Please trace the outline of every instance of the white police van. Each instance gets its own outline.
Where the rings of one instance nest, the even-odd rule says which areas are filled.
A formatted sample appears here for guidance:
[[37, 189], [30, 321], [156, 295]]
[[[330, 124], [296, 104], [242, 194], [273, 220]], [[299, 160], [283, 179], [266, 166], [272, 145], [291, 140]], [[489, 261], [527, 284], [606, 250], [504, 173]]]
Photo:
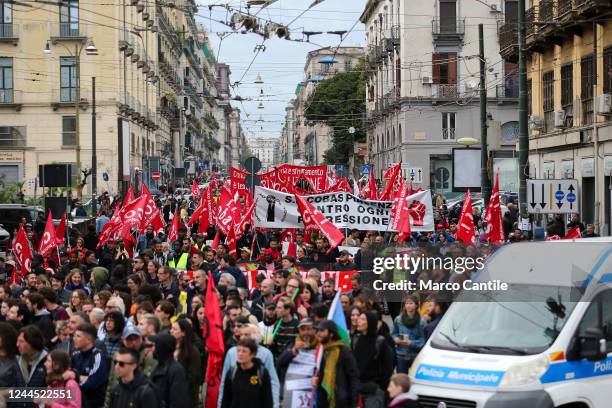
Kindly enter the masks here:
[[496, 252], [474, 281], [502, 280], [510, 285], [506, 292], [462, 292], [451, 306], [414, 362], [409, 372], [413, 385], [412, 392], [417, 394], [423, 408], [612, 408], [612, 238], [598, 238], [570, 241], [555, 241], [507, 245]]

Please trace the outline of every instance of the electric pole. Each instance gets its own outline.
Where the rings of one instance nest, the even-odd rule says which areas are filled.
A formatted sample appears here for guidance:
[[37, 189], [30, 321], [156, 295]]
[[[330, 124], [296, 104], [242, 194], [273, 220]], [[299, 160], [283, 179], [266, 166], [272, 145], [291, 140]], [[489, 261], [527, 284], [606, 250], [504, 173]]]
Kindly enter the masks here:
[[486, 68], [484, 50], [484, 31], [483, 24], [479, 24], [479, 49], [480, 71], [480, 113], [481, 135], [481, 191], [484, 202], [484, 208], [488, 207], [491, 191], [491, 187], [488, 172], [488, 157], [487, 134], [487, 98], [486, 75]]
[[525, 52], [526, 44], [525, 7], [525, 0], [518, 0], [518, 28], [519, 50], [519, 134], [519, 193], [520, 215], [523, 220], [529, 218], [527, 207], [527, 178], [529, 174], [528, 153], [529, 148], [528, 121], [528, 100], [526, 60]]

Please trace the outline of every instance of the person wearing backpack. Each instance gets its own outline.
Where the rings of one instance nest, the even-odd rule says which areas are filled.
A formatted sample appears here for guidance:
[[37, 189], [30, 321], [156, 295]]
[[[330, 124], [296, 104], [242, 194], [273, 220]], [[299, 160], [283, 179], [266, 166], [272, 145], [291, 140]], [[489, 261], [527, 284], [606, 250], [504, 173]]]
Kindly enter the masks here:
[[154, 386], [141, 370], [138, 369], [139, 356], [137, 351], [124, 346], [115, 353], [113, 364], [115, 373], [119, 379], [117, 384], [113, 388], [110, 395], [110, 408], [121, 408], [125, 407], [142, 408], [159, 408], [159, 403]]
[[421, 319], [418, 310], [419, 309], [418, 298], [414, 295], [408, 295], [405, 299], [399, 316], [394, 319], [392, 333], [391, 335], [396, 346], [397, 366], [397, 372], [407, 374], [412, 363], [425, 343], [425, 336], [424, 331], [426, 324], [425, 319]]
[[383, 408], [385, 404], [385, 394], [384, 390], [392, 373], [393, 367], [393, 352], [389, 346], [384, 336], [377, 334], [378, 324], [378, 318], [375, 312], [367, 311], [360, 314], [357, 324], [357, 333], [353, 339], [352, 349], [356, 360], [359, 372], [359, 380], [361, 385], [359, 391], [361, 402], [360, 406], [367, 408]]
[[270, 376], [266, 368], [256, 356], [258, 347], [256, 342], [250, 338], [242, 338], [237, 345], [237, 365], [225, 379], [224, 387], [221, 402], [221, 408], [241, 408], [245, 407], [254, 408], [273, 408], [272, 388]]

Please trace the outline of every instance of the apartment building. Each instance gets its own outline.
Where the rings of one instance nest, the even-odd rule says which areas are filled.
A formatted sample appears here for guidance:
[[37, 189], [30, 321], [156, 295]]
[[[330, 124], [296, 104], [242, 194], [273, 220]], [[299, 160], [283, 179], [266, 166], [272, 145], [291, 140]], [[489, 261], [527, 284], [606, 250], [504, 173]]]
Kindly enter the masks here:
[[[608, 235], [611, 230], [612, 141], [612, 23], [600, 17], [612, 12], [611, 2], [594, 0], [535, 0], [527, 5], [526, 15], [529, 110], [530, 118], [529, 162], [531, 178], [569, 178], [578, 180], [581, 203], [580, 211], [583, 222], [596, 224], [601, 234]], [[506, 58], [516, 58], [518, 51], [514, 47], [507, 47]]]
[[493, 167], [502, 167], [507, 181], [503, 188], [518, 191], [518, 177], [514, 150], [518, 132], [518, 88], [516, 63], [501, 60], [498, 25], [517, 16], [516, 1], [438, 0], [417, 0], [409, 2], [398, 0], [369, 0], [361, 17], [366, 31], [366, 62], [368, 143], [368, 160], [373, 166], [378, 178], [387, 167], [400, 161], [423, 171], [422, 185], [444, 193], [453, 192], [452, 149], [461, 147], [456, 140], [465, 137], [480, 139], [479, 96], [480, 89], [478, 24], [484, 24], [486, 72], [487, 108], [489, 131], [489, 147]]
[[292, 159], [308, 165], [315, 165], [324, 163], [324, 154], [330, 148], [332, 129], [324, 123], [308, 124], [304, 118], [304, 114], [307, 107], [307, 100], [316, 90], [317, 85], [322, 81], [342, 72], [352, 71], [358, 63], [359, 58], [363, 56], [363, 49], [359, 47], [326, 47], [308, 53], [304, 69], [304, 79], [297, 87], [294, 107], [297, 118]]
[[279, 159], [281, 163], [298, 164], [302, 164], [301, 159], [299, 159], [299, 152], [297, 153], [298, 157], [296, 159], [296, 151], [299, 145], [296, 141], [297, 137], [296, 132], [296, 123], [297, 119], [296, 117], [295, 100], [290, 100], [285, 109], [285, 117], [280, 139], [279, 144]]
[[[39, 164], [72, 163], [75, 181], [78, 169], [90, 169], [92, 164], [92, 139], [93, 83], [95, 78], [97, 177], [97, 190], [120, 191], [137, 178], [150, 181], [150, 171], [161, 171], [162, 184], [171, 180], [174, 168], [183, 166], [183, 161], [190, 156], [205, 160], [204, 152], [218, 150], [217, 144], [208, 141], [206, 132], [217, 132], [213, 122], [206, 124], [206, 115], [214, 109], [202, 103], [205, 86], [216, 86], [215, 70], [207, 78], [202, 71], [207, 59], [198, 38], [199, 29], [194, 23], [195, 3], [190, 0], [175, 3], [173, 7], [137, 0], [117, 2], [89, 3], [67, 0], [58, 5], [42, 3], [32, 7], [16, 3], [3, 2], [1, 9], [3, 14], [0, 32], [0, 67], [2, 74], [0, 94], [0, 175], [6, 184], [19, 180], [26, 181], [24, 193], [34, 195]], [[89, 178], [84, 194], [92, 192]]]
[[252, 155], [260, 160], [262, 164], [262, 169], [266, 170], [271, 168], [275, 163], [275, 148], [279, 138], [252, 138], [247, 140], [247, 144]]

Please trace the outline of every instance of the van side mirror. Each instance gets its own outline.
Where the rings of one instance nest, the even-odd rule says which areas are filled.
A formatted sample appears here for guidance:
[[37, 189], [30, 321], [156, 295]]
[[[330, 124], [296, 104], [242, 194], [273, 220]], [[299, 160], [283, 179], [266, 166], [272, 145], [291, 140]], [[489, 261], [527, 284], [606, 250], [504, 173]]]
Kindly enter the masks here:
[[607, 343], [602, 330], [596, 327], [585, 329], [585, 333], [579, 338], [580, 346], [580, 357], [585, 358], [589, 361], [599, 361], [606, 358], [607, 354]]

